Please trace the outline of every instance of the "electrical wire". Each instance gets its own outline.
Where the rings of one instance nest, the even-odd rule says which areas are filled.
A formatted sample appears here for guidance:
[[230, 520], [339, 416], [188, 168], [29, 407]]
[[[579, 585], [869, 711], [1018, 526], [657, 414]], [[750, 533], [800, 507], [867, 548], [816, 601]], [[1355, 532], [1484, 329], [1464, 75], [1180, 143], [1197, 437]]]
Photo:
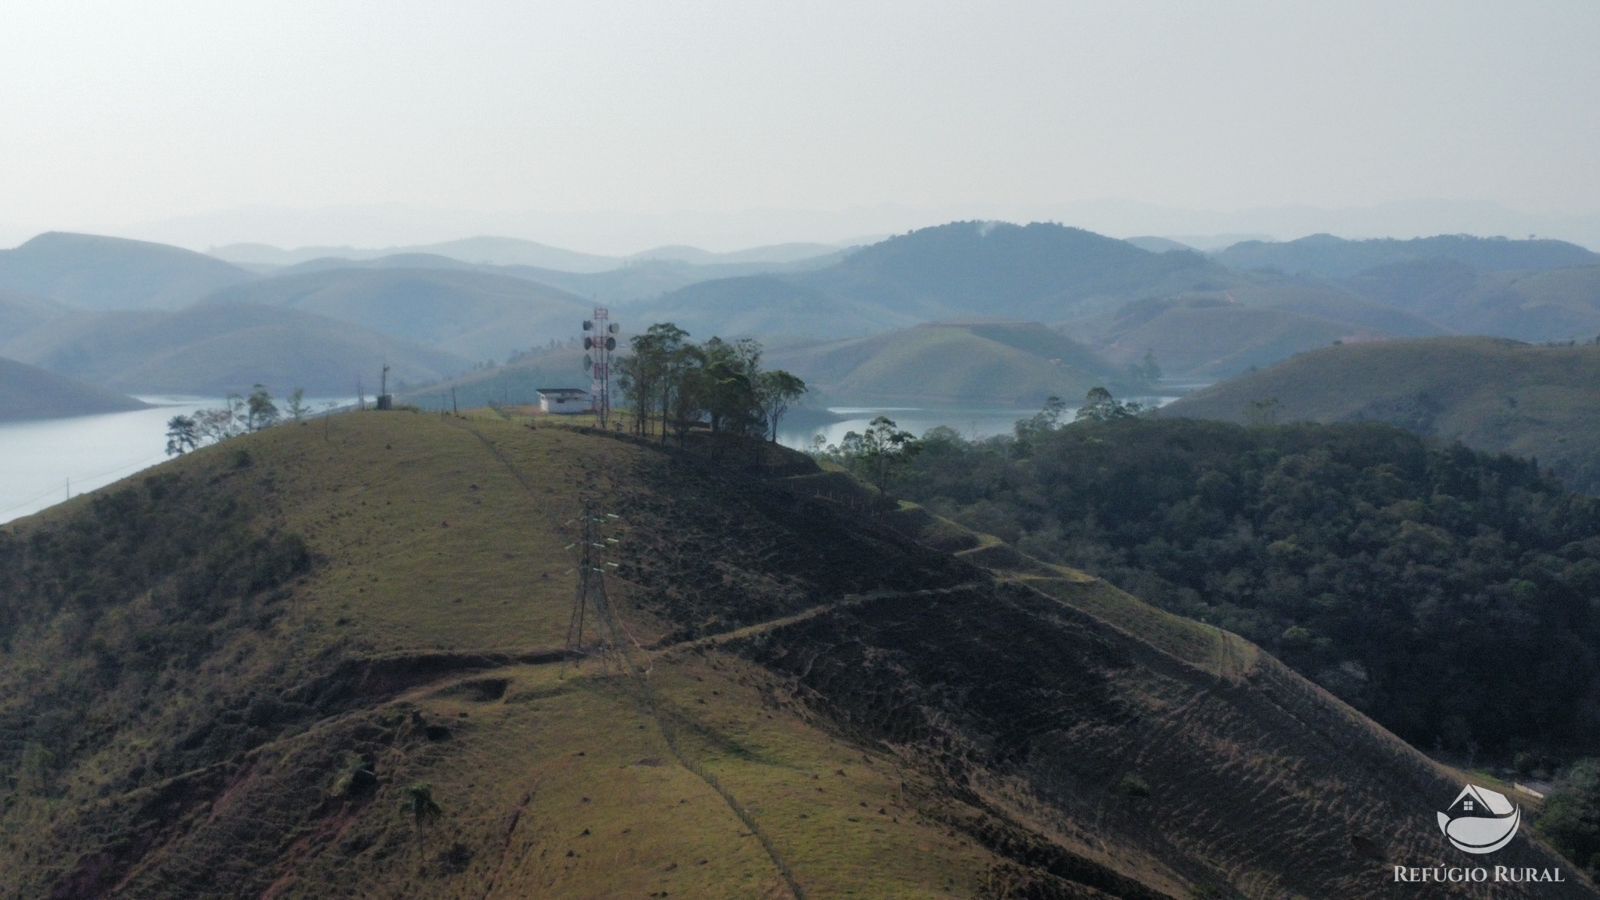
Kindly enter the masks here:
[[[65, 476], [64, 482], [77, 481], [86, 485], [120, 474], [128, 474], [148, 468], [162, 461], [166, 457], [165, 453], [126, 464], [95, 474], [84, 476]], [[6, 516], [16, 511], [24, 509], [58, 492], [61, 488], [53, 487], [45, 491], [9, 507], [0, 510], [0, 517]], [[87, 493], [105, 485], [97, 484], [79, 493]]]

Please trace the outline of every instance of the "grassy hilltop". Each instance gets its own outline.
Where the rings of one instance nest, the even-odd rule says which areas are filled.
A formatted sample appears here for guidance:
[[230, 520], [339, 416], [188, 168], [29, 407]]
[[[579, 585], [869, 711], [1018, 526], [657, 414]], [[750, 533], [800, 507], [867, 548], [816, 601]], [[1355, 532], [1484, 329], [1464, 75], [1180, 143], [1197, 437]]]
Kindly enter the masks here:
[[[366, 413], [273, 430], [201, 451], [122, 484], [0, 529], [0, 694], [0, 863], [6, 896], [614, 896], [1399, 896], [1388, 867], [1451, 861], [1432, 816], [1459, 788], [1460, 774], [1441, 768], [1238, 637], [1160, 612], [1082, 573], [1036, 563], [998, 542], [909, 508], [875, 517], [856, 483], [789, 455], [764, 478], [694, 455], [563, 428], [483, 418]], [[621, 651], [574, 660], [563, 652], [574, 592], [573, 525], [585, 494], [613, 514], [609, 615], [589, 618]], [[1542, 845], [1520, 838], [1496, 863], [1556, 866]], [[1567, 895], [1593, 896], [1593, 887], [1568, 870]]]

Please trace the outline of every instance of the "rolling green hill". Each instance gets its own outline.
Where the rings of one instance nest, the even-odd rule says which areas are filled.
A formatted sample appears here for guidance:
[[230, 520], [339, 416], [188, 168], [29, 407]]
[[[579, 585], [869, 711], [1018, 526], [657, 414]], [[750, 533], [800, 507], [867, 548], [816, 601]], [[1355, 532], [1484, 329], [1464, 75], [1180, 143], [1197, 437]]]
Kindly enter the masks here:
[[[994, 542], [911, 509], [873, 518], [862, 490], [824, 471], [762, 479], [625, 439], [490, 419], [368, 413], [279, 428], [190, 455], [142, 477], [0, 530], [0, 775], [13, 790], [0, 810], [0, 861], [10, 889], [24, 896], [377, 896], [970, 897], [1402, 896], [1390, 870], [1453, 858], [1432, 819], [1464, 777], [1434, 763], [1234, 635], [1162, 613], [1080, 572], [1038, 564]], [[573, 613], [575, 526], [588, 495], [607, 513], [607, 603], [590, 609], [583, 656], [564, 651]], [[1462, 897], [1595, 896], [1593, 884], [1566, 867], [1562, 886], [1459, 884]], [[1527, 830], [1494, 859], [1508, 866], [1561, 866]]]
[[53, 418], [146, 408], [145, 404], [133, 398], [97, 388], [44, 370], [0, 357], [0, 421]]
[[1349, 280], [1348, 285], [1374, 300], [1445, 324], [1458, 333], [1483, 334], [1533, 341], [1589, 340], [1600, 333], [1600, 264], [1527, 272], [1475, 272], [1448, 260], [1428, 260], [1376, 268]]
[[915, 231], [859, 250], [836, 265], [808, 276], [808, 282], [837, 295], [865, 299], [929, 318], [987, 316], [1057, 322], [1092, 308], [1102, 308], [1114, 301], [1168, 293], [1200, 286], [1218, 287], [1233, 280], [1230, 273], [1196, 253], [1150, 253], [1125, 242], [1061, 225], [1038, 223], [1021, 226], [1006, 223], [960, 222]]
[[[1274, 367], [1226, 381], [1189, 396], [1162, 410], [1162, 415], [1243, 422], [1266, 415], [1280, 421], [1375, 421], [1393, 424], [1420, 434], [1484, 450], [1534, 458], [1576, 490], [1600, 494], [1600, 384], [1600, 346], [1539, 346], [1492, 338], [1438, 338], [1338, 346], [1306, 353]], [[1258, 403], [1270, 403], [1270, 409], [1256, 409]]]
[[802, 275], [758, 275], [702, 281], [626, 309], [627, 316], [638, 321], [671, 321], [698, 335], [835, 337], [842, 332], [868, 333], [913, 325], [919, 320], [916, 314], [874, 301], [841, 297], [814, 286]]
[[1376, 267], [1425, 260], [1448, 260], [1482, 271], [1543, 270], [1600, 263], [1600, 256], [1575, 244], [1554, 240], [1516, 240], [1465, 235], [1443, 235], [1405, 240], [1391, 239], [1347, 240], [1324, 233], [1285, 242], [1245, 241], [1213, 254], [1213, 258], [1229, 267], [1242, 270], [1271, 269], [1290, 274], [1306, 274], [1337, 278], [1349, 277]]
[[1093, 344], [1110, 360], [1124, 364], [1139, 362], [1146, 353], [1152, 353], [1165, 373], [1182, 377], [1216, 378], [1237, 374], [1253, 367], [1273, 364], [1297, 353], [1344, 341], [1369, 340], [1382, 337], [1439, 335], [1442, 330], [1417, 316], [1364, 300], [1333, 287], [1279, 280], [1241, 285], [1224, 294], [1189, 294], [1170, 298], [1135, 301], [1109, 313], [1074, 326], [1091, 337]]
[[353, 394], [358, 378], [374, 393], [385, 360], [393, 367], [391, 378], [396, 384], [430, 382], [465, 369], [469, 364], [462, 357], [405, 343], [344, 322], [300, 311], [243, 304], [210, 304], [172, 312], [115, 312], [67, 316], [0, 342], [0, 353], [63, 374], [127, 392], [216, 394], [247, 390], [258, 381], [281, 393], [298, 386], [314, 394], [345, 396]]
[[474, 360], [503, 359], [515, 351], [574, 334], [593, 308], [585, 300], [557, 289], [504, 275], [433, 268], [345, 268], [275, 276], [218, 291], [208, 297], [206, 303], [223, 304], [241, 303], [287, 308], [349, 322], [365, 329]]
[[191, 303], [214, 289], [252, 279], [251, 273], [214, 258], [167, 245], [100, 236], [54, 232], [40, 235], [12, 250], [0, 251], [0, 289], [46, 298], [84, 309], [171, 309]]
[[1038, 323], [976, 323], [968, 324], [929, 324], [866, 338], [776, 348], [767, 354], [767, 365], [796, 373], [823, 397], [858, 403], [972, 404], [1010, 406], [1035, 406], [1051, 395], [1077, 399], [1097, 384], [1109, 386], [1121, 394], [1146, 388], [1080, 344]]

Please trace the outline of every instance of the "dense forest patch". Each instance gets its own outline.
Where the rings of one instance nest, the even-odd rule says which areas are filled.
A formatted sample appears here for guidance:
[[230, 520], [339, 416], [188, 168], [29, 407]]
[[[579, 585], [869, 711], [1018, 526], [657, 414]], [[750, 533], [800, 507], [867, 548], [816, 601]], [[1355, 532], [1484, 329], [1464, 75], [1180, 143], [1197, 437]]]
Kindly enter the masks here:
[[1396, 428], [1374, 425], [1246, 427], [1213, 422], [1124, 419], [1054, 427], [1020, 424], [1018, 438], [972, 443], [947, 430], [935, 430], [905, 467], [897, 490], [969, 526], [998, 536], [1037, 556], [1088, 570], [1157, 605], [1243, 634], [1420, 747], [1470, 754], [1594, 747], [1600, 737], [1600, 502], [1568, 493], [1527, 461], [1429, 444]]

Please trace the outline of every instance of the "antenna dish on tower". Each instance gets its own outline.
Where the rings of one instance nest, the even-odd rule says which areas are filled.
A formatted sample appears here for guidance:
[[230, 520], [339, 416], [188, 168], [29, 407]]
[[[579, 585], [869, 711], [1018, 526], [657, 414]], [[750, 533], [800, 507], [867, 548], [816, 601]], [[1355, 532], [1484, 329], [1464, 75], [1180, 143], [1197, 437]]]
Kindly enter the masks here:
[[584, 332], [598, 332], [593, 336], [585, 334], [583, 338], [583, 347], [587, 352], [584, 358], [584, 368], [592, 374], [591, 397], [595, 414], [601, 428], [607, 427], [611, 405], [610, 382], [611, 354], [617, 347], [616, 335], [620, 330], [619, 325], [610, 321], [608, 308], [596, 306], [591, 319], [584, 320], [582, 326]]

